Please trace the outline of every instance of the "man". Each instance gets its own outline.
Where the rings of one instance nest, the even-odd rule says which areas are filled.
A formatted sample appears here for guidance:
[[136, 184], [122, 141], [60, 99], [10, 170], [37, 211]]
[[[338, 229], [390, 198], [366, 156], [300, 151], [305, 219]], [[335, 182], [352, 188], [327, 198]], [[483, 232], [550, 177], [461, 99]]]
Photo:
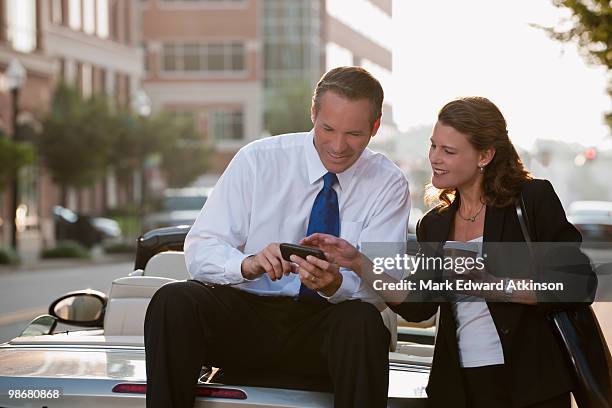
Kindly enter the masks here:
[[333, 383], [336, 407], [385, 407], [388, 387], [388, 356], [389, 334], [374, 303], [378, 297], [352, 272], [327, 263], [321, 268], [306, 260], [299, 260], [301, 267], [282, 259], [278, 243], [296, 243], [310, 233], [323, 232], [338, 235], [356, 245], [362, 242], [405, 242], [410, 204], [408, 184], [401, 171], [385, 157], [365, 148], [380, 126], [383, 92], [379, 82], [360, 67], [340, 67], [330, 71], [321, 78], [314, 92], [311, 116], [314, 126], [312, 132], [283, 135], [255, 141], [238, 152], [220, 179], [184, 242], [187, 268], [194, 280], [169, 284], [157, 291], [148, 308], [145, 324], [148, 407], [192, 407], [195, 399], [195, 384], [202, 365], [226, 368], [265, 368], [284, 372], [330, 376]]

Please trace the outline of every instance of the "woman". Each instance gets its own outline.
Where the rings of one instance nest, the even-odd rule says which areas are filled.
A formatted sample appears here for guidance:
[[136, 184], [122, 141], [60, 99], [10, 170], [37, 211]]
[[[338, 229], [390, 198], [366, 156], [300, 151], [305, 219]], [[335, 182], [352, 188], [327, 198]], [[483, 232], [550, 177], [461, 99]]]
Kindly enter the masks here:
[[[510, 269], [529, 270], [532, 263], [528, 255], [513, 257], [521, 267], [504, 268], [509, 258], [507, 249], [503, 247], [498, 251], [488, 250], [484, 269], [472, 270], [465, 276], [480, 282], [503, 282], [503, 290], [460, 294], [420, 293], [382, 294], [391, 308], [408, 321], [422, 321], [434, 315], [439, 307], [440, 317], [432, 368], [427, 389], [430, 407], [570, 407], [570, 392], [573, 386], [570, 367], [546, 317], [552, 308], [581, 307], [576, 303], [542, 303], [541, 293], [530, 290], [511, 290], [515, 283], [529, 273], [513, 273]], [[484, 246], [491, 249], [498, 242], [524, 242], [515, 206], [518, 199], [523, 198], [533, 240], [543, 242], [581, 242], [581, 235], [567, 220], [559, 199], [549, 181], [533, 179], [525, 169], [507, 133], [505, 120], [498, 108], [488, 99], [480, 97], [466, 97], [450, 102], [441, 109], [431, 137], [429, 157], [433, 173], [429, 193], [433, 192], [440, 203], [422, 218], [417, 227], [417, 238], [424, 256], [441, 256], [444, 247], [468, 242], [479, 247], [482, 256]], [[302, 244], [322, 247], [329, 261], [354, 270], [367, 285], [385, 275], [373, 274], [373, 263], [347, 242], [329, 235], [315, 234], [303, 240]], [[559, 274], [568, 285], [593, 288], [594, 274], [587, 259], [575, 244], [563, 251], [560, 268], [571, 262], [573, 274]], [[316, 276], [319, 271], [314, 268], [300, 273]], [[322, 268], [326, 268], [326, 262], [317, 260]], [[590, 291], [586, 303], [593, 301]], [[552, 258], [560, 259], [557, 252]]]

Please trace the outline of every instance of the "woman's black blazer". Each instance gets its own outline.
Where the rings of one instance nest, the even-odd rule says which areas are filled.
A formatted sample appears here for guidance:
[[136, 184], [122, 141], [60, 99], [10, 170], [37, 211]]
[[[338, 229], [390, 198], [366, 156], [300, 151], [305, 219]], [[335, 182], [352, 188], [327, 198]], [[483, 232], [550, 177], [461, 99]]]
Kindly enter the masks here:
[[[584, 303], [551, 304], [526, 305], [514, 303], [487, 302], [502, 344], [508, 381], [507, 386], [513, 399], [513, 406], [519, 407], [535, 403], [572, 390], [573, 381], [567, 360], [546, 316], [552, 309], [561, 306], [565, 308], [584, 307], [592, 302], [597, 280], [588, 259], [579, 249], [578, 245], [574, 245], [561, 255], [561, 261], [573, 265], [574, 278], [580, 279], [580, 283], [592, 290]], [[427, 389], [429, 406], [442, 407], [466, 407], [459, 362], [455, 319], [449, 302], [432, 300], [424, 302], [405, 302], [391, 308], [408, 321], [423, 321], [435, 314], [439, 306], [440, 318], [431, 372]], [[525, 204], [532, 241], [547, 242], [581, 242], [581, 236], [574, 226], [568, 222], [559, 199], [550, 183], [546, 180], [535, 179], [525, 183], [522, 193]], [[524, 242], [515, 206], [511, 205], [503, 208], [486, 206], [483, 242], [483, 254], [487, 252], [487, 243], [506, 242]], [[420, 220], [417, 229], [417, 238], [423, 251], [427, 254], [427, 243], [438, 243], [438, 250], [448, 238], [454, 216], [458, 206], [457, 199], [447, 209], [434, 208]], [[485, 264], [490, 273], [505, 276], [496, 272], [504, 262], [503, 255], [489, 253]], [[527, 251], [523, 258], [525, 262], [532, 263]], [[577, 285], [575, 280], [569, 285]]]

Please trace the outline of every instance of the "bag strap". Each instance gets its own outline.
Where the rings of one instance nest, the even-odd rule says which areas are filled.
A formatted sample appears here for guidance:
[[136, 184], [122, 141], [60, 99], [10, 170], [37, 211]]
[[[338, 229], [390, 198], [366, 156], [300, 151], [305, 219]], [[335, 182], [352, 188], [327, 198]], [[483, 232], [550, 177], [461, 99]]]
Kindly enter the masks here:
[[529, 225], [530, 225], [522, 192], [515, 202], [515, 207], [521, 229], [527, 247], [531, 258], [531, 269], [533, 273], [533, 277], [537, 275], [538, 268], [537, 267], [538, 263], [535, 251], [529, 230]]
[[532, 241], [528, 228], [529, 221], [527, 217], [526, 207], [524, 201], [522, 192], [515, 202], [515, 207], [521, 229], [524, 238], [532, 258], [535, 259]]

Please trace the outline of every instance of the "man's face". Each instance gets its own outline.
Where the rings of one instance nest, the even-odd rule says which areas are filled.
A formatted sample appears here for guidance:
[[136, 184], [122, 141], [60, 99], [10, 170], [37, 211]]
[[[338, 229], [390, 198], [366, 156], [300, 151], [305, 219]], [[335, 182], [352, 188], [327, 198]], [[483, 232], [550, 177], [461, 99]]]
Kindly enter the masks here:
[[379, 117], [371, 127], [370, 121], [372, 110], [370, 102], [366, 99], [350, 100], [332, 91], [326, 91], [320, 98], [319, 111], [315, 112], [314, 104], [311, 112], [311, 116], [314, 126], [314, 139], [315, 147], [323, 164], [328, 171], [337, 174], [343, 172], [356, 162], [371, 139], [376, 133], [380, 125]]

